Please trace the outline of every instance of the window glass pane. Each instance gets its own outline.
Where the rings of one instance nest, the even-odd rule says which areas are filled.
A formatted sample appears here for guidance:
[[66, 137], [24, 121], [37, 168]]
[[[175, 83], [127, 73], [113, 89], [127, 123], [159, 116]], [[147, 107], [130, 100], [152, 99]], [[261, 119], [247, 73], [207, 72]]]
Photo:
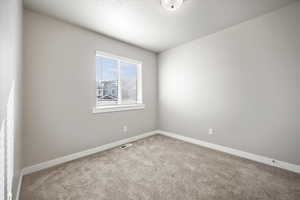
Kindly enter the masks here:
[[113, 59], [103, 57], [99, 56], [96, 56], [96, 80], [97, 88], [96, 92], [97, 98], [97, 103], [104, 104], [117, 104], [118, 102], [118, 61]]
[[133, 104], [137, 103], [137, 65], [135, 64], [131, 64], [123, 62], [121, 62], [121, 68], [120, 66], [121, 73], [121, 77], [122, 97], [122, 104]]

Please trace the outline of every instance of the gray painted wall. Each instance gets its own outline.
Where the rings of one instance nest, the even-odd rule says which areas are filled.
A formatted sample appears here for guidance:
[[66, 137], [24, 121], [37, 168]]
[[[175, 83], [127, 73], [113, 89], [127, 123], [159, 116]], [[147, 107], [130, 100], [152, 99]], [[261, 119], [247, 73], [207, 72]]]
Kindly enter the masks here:
[[[7, 129], [8, 138], [14, 138], [8, 146], [13, 146], [14, 152], [14, 168], [13, 173], [14, 177], [12, 182], [13, 186], [13, 193], [16, 193], [20, 172], [22, 166], [21, 145], [21, 82], [22, 60], [21, 50], [22, 38], [22, 0], [0, 0], [0, 126], [2, 125], [3, 120], [7, 119], [10, 127], [15, 127]], [[8, 97], [14, 93], [14, 96]], [[11, 100], [9, 105], [9, 99]]]
[[[300, 58], [300, 1], [269, 14], [227, 29], [204, 38], [193, 41], [165, 52], [159, 55], [159, 127], [164, 130], [173, 132], [198, 139], [285, 161], [300, 165]], [[207, 134], [210, 127], [216, 129], [216, 133], [212, 135]]]
[[[31, 165], [98, 146], [153, 130], [157, 128], [157, 63], [156, 54], [79, 28], [30, 11], [25, 10], [24, 21], [24, 85], [24, 144], [25, 166]], [[95, 103], [95, 50], [112, 53], [117, 55], [143, 61], [143, 98], [146, 108], [141, 110], [96, 114], [92, 114], [92, 108]], [[128, 133], [124, 134], [122, 130], [123, 125], [128, 125]]]

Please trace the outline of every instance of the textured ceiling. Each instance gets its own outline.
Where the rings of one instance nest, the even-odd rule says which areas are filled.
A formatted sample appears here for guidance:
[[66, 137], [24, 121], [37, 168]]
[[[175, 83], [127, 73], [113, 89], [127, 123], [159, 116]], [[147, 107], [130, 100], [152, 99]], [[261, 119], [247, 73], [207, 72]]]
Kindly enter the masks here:
[[166, 11], [160, 5], [160, 0], [25, 0], [25, 7], [30, 9], [68, 22], [117, 39], [157, 52], [160, 52], [186, 42], [218, 31], [274, 10], [286, 5], [297, 0], [186, 0], [181, 8], [175, 12]]

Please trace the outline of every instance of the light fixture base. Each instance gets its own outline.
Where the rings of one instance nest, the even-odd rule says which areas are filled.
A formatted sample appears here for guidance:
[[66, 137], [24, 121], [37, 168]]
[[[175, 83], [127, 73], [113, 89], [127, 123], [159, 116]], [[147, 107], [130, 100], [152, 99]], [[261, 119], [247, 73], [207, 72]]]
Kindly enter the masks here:
[[180, 8], [183, 3], [183, 0], [161, 0], [161, 3], [162, 7], [169, 11], [174, 11]]

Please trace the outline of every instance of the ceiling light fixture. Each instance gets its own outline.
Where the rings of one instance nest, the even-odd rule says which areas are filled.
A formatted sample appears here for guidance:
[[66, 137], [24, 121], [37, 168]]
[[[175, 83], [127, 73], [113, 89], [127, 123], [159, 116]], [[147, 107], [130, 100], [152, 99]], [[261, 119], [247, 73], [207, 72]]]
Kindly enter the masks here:
[[161, 3], [162, 7], [169, 11], [174, 11], [180, 8], [183, 2], [183, 0], [161, 0]]

